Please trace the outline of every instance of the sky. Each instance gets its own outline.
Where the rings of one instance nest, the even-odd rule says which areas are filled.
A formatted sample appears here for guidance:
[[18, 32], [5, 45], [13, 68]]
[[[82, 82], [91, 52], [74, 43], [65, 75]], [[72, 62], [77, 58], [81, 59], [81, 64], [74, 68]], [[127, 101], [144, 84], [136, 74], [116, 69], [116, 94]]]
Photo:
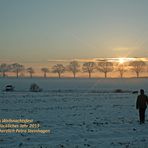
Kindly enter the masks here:
[[147, 57], [148, 53], [148, 0], [0, 0], [0, 61], [13, 61], [33, 63], [44, 62], [52, 60], [66, 59], [76, 59], [99, 58], [135, 57]]

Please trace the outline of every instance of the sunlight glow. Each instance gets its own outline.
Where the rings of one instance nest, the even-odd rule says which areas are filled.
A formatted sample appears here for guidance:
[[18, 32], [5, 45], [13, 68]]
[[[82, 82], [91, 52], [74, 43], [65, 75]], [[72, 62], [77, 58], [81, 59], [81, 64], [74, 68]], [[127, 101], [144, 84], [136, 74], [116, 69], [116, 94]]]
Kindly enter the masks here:
[[122, 63], [127, 62], [127, 58], [119, 58], [118, 61], [120, 64], [124, 64]]
[[125, 64], [123, 63], [134, 61], [138, 59], [136, 58], [128, 58], [124, 57], [121, 57], [117, 58], [113, 58], [114, 60], [115, 61], [120, 64]]

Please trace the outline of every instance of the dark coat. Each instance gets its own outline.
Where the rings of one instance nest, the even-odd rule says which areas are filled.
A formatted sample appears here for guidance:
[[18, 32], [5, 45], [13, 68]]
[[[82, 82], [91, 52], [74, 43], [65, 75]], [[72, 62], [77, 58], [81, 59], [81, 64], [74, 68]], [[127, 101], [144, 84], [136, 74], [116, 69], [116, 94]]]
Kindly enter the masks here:
[[148, 97], [147, 96], [143, 94], [142, 96], [142, 94], [137, 97], [136, 108], [138, 109], [142, 108], [146, 108], [148, 103]]

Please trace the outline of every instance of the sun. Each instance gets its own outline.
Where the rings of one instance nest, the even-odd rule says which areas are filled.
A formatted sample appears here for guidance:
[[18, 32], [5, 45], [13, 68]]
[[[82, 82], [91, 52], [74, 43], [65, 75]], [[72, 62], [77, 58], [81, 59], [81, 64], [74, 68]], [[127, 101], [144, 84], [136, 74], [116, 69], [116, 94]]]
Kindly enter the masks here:
[[119, 65], [120, 64], [124, 64], [122, 63], [126, 62], [126, 58], [118, 58]]

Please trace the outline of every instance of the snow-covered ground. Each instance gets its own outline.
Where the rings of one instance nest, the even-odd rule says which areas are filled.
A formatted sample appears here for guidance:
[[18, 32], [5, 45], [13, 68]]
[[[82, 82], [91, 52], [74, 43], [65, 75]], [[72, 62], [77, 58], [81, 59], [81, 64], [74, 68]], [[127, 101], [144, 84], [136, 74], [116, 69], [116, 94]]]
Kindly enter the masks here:
[[[0, 134], [0, 148], [19, 148], [17, 147], [26, 148], [83, 148], [87, 147], [94, 148], [147, 148], [148, 144], [148, 109], [146, 112], [146, 123], [142, 125], [139, 124], [138, 119], [138, 112], [135, 107], [136, 98], [138, 94], [133, 94], [132, 91], [136, 91], [142, 88], [148, 93], [148, 79], [75, 79], [62, 79], [24, 78], [0, 78], [0, 119], [33, 119], [35, 123], [39, 123], [43, 129], [49, 129], [52, 131], [46, 134], [14, 133]], [[41, 92], [29, 92], [29, 88], [31, 83], [36, 83], [44, 90]], [[5, 84], [11, 84], [15, 86], [15, 92], [4, 92]], [[119, 94], [115, 91], [120, 88], [123, 92]]]

